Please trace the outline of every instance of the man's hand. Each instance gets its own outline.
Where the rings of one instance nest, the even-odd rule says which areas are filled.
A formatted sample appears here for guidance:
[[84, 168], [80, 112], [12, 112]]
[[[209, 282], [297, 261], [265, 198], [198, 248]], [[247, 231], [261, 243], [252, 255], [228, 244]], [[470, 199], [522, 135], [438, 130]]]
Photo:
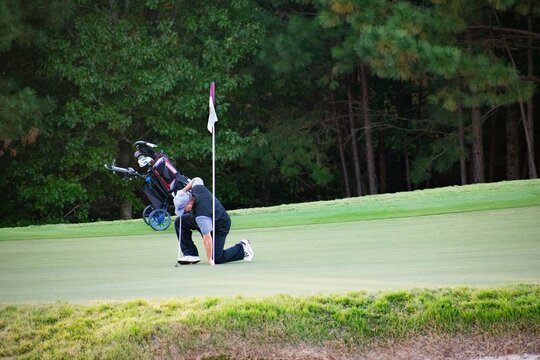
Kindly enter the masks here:
[[189, 181], [184, 188], [179, 191], [183, 192], [187, 192], [191, 190], [193, 185], [193, 181]]

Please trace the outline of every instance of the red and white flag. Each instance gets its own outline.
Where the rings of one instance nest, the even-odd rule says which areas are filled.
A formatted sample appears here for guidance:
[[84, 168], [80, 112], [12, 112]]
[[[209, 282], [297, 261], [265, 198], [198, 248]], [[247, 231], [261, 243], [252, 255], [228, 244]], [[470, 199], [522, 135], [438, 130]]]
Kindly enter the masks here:
[[212, 82], [210, 87], [209, 106], [209, 117], [208, 119], [207, 128], [209, 132], [213, 133], [214, 125], [218, 120], [214, 105], [215, 101], [215, 86], [214, 82]]

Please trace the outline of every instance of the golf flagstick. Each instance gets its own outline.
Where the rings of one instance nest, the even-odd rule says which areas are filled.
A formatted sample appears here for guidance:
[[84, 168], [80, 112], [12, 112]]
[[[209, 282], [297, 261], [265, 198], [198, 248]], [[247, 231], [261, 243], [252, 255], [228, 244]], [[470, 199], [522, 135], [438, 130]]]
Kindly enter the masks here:
[[177, 267], [179, 266], [179, 262], [181, 251], [181, 243], [180, 245], [181, 237], [181, 215], [180, 218], [179, 226], [178, 237], [178, 253], [177, 260], [175, 264], [175, 267]]
[[215, 191], [216, 187], [215, 182], [215, 132], [216, 134], [215, 124], [218, 120], [214, 105], [215, 99], [215, 84], [213, 81], [210, 86], [209, 107], [209, 116], [207, 126], [208, 131], [212, 132], [212, 263], [215, 264], [215, 233], [216, 235], [215, 226]]
[[212, 261], [215, 265], [215, 237], [216, 233], [215, 228], [215, 191], [216, 189], [215, 178], [215, 126], [214, 124], [212, 135]]
[[179, 266], [179, 262], [178, 260], [180, 259], [181, 249], [180, 240], [181, 234], [180, 236], [181, 228], [181, 223], [180, 225], [180, 229], [178, 239], [178, 255], [177, 260], [175, 264], [175, 267], [178, 267]]

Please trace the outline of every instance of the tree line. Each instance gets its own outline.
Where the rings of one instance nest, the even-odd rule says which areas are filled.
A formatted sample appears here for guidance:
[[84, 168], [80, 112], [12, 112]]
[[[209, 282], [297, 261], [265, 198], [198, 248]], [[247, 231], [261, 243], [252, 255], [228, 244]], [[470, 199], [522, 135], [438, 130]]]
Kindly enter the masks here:
[[146, 202], [140, 181], [124, 181], [102, 167], [116, 159], [116, 165], [137, 168], [133, 145], [138, 139], [157, 143], [183, 174], [210, 180], [211, 173], [211, 138], [206, 129], [209, 84], [214, 80], [217, 88], [217, 194], [230, 209], [401, 191], [441, 186], [538, 177], [535, 137], [539, 115], [536, 110], [540, 40], [539, 26], [540, 3], [533, 0], [303, 0], [186, 1], [182, 0], [0, 0], [0, 191], [2, 195], [0, 226], [10, 226], [55, 222], [78, 222], [139, 216]]

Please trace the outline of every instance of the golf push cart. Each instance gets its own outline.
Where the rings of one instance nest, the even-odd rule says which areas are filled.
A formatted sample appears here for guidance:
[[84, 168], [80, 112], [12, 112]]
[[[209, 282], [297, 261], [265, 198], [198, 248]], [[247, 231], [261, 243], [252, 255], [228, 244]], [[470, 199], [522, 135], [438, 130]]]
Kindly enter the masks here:
[[153, 150], [158, 146], [145, 141], [137, 141], [134, 145], [138, 150], [133, 154], [141, 168], [147, 168], [146, 174], [142, 174], [130, 167], [126, 168], [115, 166], [114, 162], [110, 165], [104, 165], [108, 170], [121, 175], [124, 179], [129, 180], [136, 178], [140, 178], [144, 179], [144, 186], [143, 190], [150, 202], [143, 212], [143, 219], [146, 224], [156, 231], [162, 231], [167, 229], [172, 221], [168, 209], [175, 192], [186, 186], [190, 179], [178, 172], [171, 162], [163, 152], [157, 153]]

